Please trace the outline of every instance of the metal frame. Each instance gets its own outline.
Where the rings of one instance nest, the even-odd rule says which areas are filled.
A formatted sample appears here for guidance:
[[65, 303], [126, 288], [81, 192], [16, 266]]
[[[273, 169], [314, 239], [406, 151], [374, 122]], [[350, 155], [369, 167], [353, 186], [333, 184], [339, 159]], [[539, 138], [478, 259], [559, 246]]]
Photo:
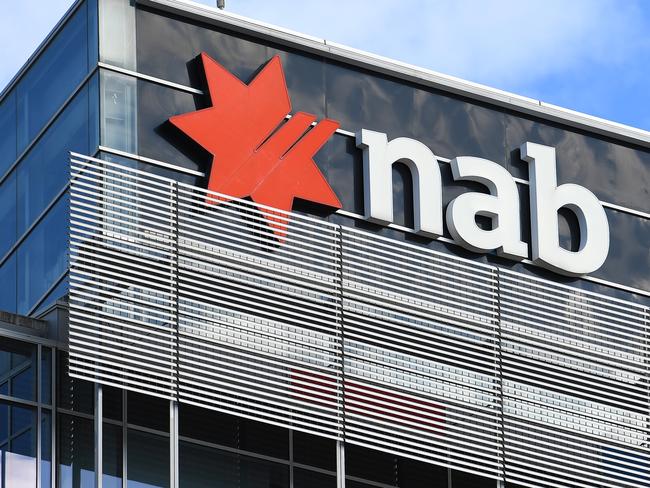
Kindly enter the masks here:
[[[217, 194], [122, 165], [74, 154], [71, 188], [70, 376], [169, 398], [172, 424], [177, 401], [310, 433], [415, 459], [526, 486], [645, 486], [649, 480], [639, 463], [650, 451], [644, 443], [650, 435], [648, 407], [647, 307], [346, 227]], [[172, 482], [176, 482], [176, 438], [170, 436]]]

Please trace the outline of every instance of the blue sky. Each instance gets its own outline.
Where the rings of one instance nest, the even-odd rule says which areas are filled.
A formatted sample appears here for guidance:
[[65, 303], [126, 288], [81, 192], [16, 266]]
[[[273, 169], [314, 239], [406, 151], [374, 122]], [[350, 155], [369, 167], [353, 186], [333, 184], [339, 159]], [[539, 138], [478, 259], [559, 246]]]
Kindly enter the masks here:
[[[472, 81], [640, 128], [650, 131], [650, 0], [346, 0], [301, 0], [299, 4], [292, 0], [226, 0], [227, 10], [239, 14]], [[0, 86], [4, 87], [70, 5], [73, 0], [22, 0], [11, 5], [0, 19]], [[201, 0], [204, 4], [215, 5], [217, 0]]]

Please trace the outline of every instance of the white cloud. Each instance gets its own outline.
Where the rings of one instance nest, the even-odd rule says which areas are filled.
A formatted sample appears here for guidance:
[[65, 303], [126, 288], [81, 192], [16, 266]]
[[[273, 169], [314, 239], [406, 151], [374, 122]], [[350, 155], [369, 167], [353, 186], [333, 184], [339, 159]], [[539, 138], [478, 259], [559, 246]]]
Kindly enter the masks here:
[[[622, 107], [626, 115], [620, 116], [623, 92], [629, 92], [629, 98], [644, 99], [643, 90], [650, 82], [647, 64], [650, 59], [650, 43], [647, 0], [434, 0], [300, 0], [226, 0], [229, 11], [463, 78], [616, 119], [631, 119], [638, 125], [647, 127], [647, 115], [637, 106]], [[21, 0], [6, 8], [0, 18], [0, 89], [7, 83], [73, 2], [69, 0]], [[602, 101], [605, 94], [611, 107], [605, 110]], [[217, 0], [198, 0], [213, 7]], [[591, 80], [600, 79], [600, 92]]]

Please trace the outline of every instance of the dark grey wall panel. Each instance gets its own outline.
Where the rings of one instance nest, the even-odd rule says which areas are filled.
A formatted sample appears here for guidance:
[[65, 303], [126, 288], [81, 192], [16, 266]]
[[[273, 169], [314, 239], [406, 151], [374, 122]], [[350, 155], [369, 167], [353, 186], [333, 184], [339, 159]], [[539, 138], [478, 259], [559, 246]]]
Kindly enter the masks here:
[[[305, 111], [338, 120], [344, 130], [354, 131], [364, 128], [386, 132], [390, 140], [401, 136], [412, 137], [428, 145], [437, 156], [449, 158], [462, 155], [484, 157], [504, 166], [516, 177], [527, 179], [527, 166], [519, 158], [518, 147], [526, 140], [556, 147], [559, 183], [571, 182], [584, 186], [595, 193], [601, 200], [646, 212], [650, 211], [650, 151], [610, 139], [477, 102], [278, 45], [139, 7], [137, 15], [138, 49], [138, 72], [205, 90], [199, 55], [203, 50], [245, 82], [249, 82], [263, 65], [277, 53], [281, 57], [294, 112]], [[139, 151], [141, 155], [209, 173], [212, 157], [168, 123], [169, 116], [210, 106], [209, 95], [193, 95], [140, 80], [138, 87], [138, 107]], [[650, 291], [647, 275], [650, 243], [650, 224], [647, 219], [607, 209], [611, 232], [610, 254], [606, 264], [592, 276]], [[363, 213], [363, 172], [361, 155], [352, 137], [336, 133], [314, 158], [347, 210], [359, 214]], [[450, 245], [338, 216], [330, 216], [331, 221], [345, 220], [349, 224], [420, 245], [589, 289], [599, 285], [556, 275], [547, 271], [505, 260], [493, 255], [480, 256]], [[412, 186], [408, 172], [396, 167], [394, 171], [394, 204], [395, 224], [411, 226], [413, 209], [409, 205]], [[443, 205], [464, 191], [486, 191], [481, 185], [453, 183], [448, 165], [440, 163], [443, 179]], [[563, 247], [576, 249], [578, 236], [576, 220], [572, 214], [561, 211], [559, 234]], [[530, 243], [528, 187], [520, 184], [522, 239]], [[308, 206], [297, 210], [314, 213]]]

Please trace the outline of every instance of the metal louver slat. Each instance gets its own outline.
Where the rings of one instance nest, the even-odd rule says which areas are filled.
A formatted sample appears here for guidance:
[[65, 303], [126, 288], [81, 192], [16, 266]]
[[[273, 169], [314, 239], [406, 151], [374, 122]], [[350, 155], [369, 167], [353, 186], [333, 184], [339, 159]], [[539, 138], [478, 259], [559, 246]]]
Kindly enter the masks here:
[[[174, 216], [171, 211], [174, 200], [175, 187], [172, 183], [107, 162], [97, 163], [81, 157], [72, 157], [70, 252], [70, 371], [72, 375], [117, 385], [168, 398], [176, 398], [176, 312], [168, 305], [176, 303], [175, 253], [172, 245], [176, 240]], [[167, 211], [161, 211], [160, 205], [166, 205]]]
[[650, 483], [650, 369], [647, 307], [443, 253], [379, 235], [213, 193], [126, 166], [75, 154], [72, 159], [70, 230], [70, 375], [379, 450], [530, 487], [647, 487]]
[[[337, 229], [328, 224], [296, 216], [288, 223], [280, 244], [266, 222], [267, 212], [240, 200], [223, 201], [218, 207], [210, 203], [206, 191], [180, 184], [179, 196], [184, 203], [179, 209], [179, 399], [233, 414], [301, 429], [335, 438], [341, 438], [341, 319], [338, 298], [340, 291]], [[301, 254], [301, 243], [304, 238], [306, 252]]]
[[[600, 486], [604, 487], [647, 486], [650, 482], [648, 441], [649, 435], [648, 345], [647, 312], [644, 308], [613, 299], [502, 270], [499, 274], [501, 305], [505, 450], [505, 462], [509, 480], [525, 486]], [[522, 308], [520, 297], [527, 296], [526, 308]]]

